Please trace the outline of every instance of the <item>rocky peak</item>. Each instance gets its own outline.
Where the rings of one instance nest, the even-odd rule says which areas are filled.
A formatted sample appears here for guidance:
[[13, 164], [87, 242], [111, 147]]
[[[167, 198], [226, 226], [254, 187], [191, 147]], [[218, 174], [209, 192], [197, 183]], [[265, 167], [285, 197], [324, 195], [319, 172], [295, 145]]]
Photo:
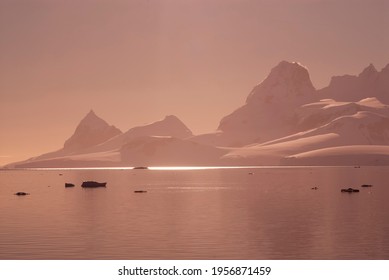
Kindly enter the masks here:
[[369, 64], [359, 75], [345, 75], [332, 77], [331, 81], [328, 87], [326, 87], [318, 91], [318, 95], [322, 98], [332, 98], [339, 101], [356, 101], [370, 97], [375, 97], [385, 104], [389, 104], [389, 64], [379, 72], [374, 66], [373, 64]]
[[84, 127], [96, 128], [108, 126], [110, 125], [105, 121], [96, 115], [94, 111], [92, 110], [90, 110], [88, 114], [83, 118], [77, 127], [77, 129]]
[[371, 62], [368, 66], [360, 73], [358, 77], [363, 78], [369, 78], [378, 74], [378, 72], [375, 67]]
[[268, 77], [268, 79], [278, 79], [276, 80], [282, 79], [286, 81], [292, 81], [303, 80], [309, 82], [310, 82], [308, 70], [298, 62], [293, 62], [281, 61], [279, 64], [272, 69]]
[[117, 135], [123, 133], [114, 126], [110, 125], [104, 120], [97, 116], [92, 109], [81, 121], [78, 125], [73, 135], [69, 139], [65, 141], [64, 145], [64, 149], [71, 150], [77, 150], [93, 146], [101, 143]]
[[291, 62], [283, 61], [273, 68], [267, 78], [253, 89], [247, 99], [247, 103], [254, 102], [257, 100], [265, 101], [266, 103], [270, 103], [274, 99], [278, 101], [277, 99], [293, 98], [310, 94], [315, 91], [315, 89], [310, 79], [308, 70], [303, 66], [296, 62]]
[[181, 122], [178, 117], [177, 117], [174, 115], [167, 115], [163, 120], [163, 121], [168, 122]]

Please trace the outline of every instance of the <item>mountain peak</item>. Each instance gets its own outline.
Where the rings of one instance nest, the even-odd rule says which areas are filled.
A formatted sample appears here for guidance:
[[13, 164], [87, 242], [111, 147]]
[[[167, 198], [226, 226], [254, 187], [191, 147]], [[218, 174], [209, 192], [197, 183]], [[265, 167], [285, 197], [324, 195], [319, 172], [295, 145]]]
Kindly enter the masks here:
[[289, 77], [289, 75], [293, 74], [293, 72], [301, 72], [305, 74], [308, 74], [308, 72], [307, 68], [298, 62], [290, 62], [283, 60], [285, 61], [281, 61], [277, 66], [273, 67], [269, 76], [274, 75], [276, 74], [280, 76], [284, 76]]
[[374, 65], [371, 63], [370, 62], [369, 66], [366, 67], [359, 75], [359, 77], [366, 77], [366, 78], [371, 76], [377, 74], [378, 72]]
[[182, 139], [187, 138], [194, 135], [189, 129], [177, 116], [173, 115], [166, 115], [165, 118], [149, 124], [132, 128], [124, 134], [124, 138], [128, 139], [137, 137], [146, 136], [170, 136]]
[[101, 118], [97, 116], [93, 110], [91, 109], [88, 113], [81, 121], [78, 126], [78, 127], [80, 126], [99, 127], [108, 126], [108, 123]]
[[272, 69], [267, 79], [272, 79], [280, 81], [281, 80], [285, 82], [305, 82], [309, 84], [313, 87], [310, 80], [309, 73], [306, 67], [305, 67], [301, 64], [297, 62], [295, 62], [281, 61], [279, 64]]
[[283, 60], [276, 66], [271, 70], [273, 70], [277, 69], [290, 68], [294, 68], [298, 69], [301, 68], [305, 69], [307, 68], [300, 63], [298, 62], [291, 62], [284, 60]]
[[255, 87], [246, 100], [248, 104], [254, 100], [264, 100], [268, 103], [269, 100], [277, 100], [277, 96], [281, 100], [290, 99], [290, 98], [294, 99], [299, 96], [307, 95], [315, 91], [309, 76], [307, 68], [296, 62], [281, 61], [278, 65], [273, 68], [265, 80]]
[[166, 115], [164, 119], [162, 120], [165, 121], [180, 121], [177, 116], [173, 115]]
[[123, 133], [114, 126], [110, 126], [106, 121], [96, 115], [94, 111], [90, 110], [87, 115], [83, 118], [76, 128], [75, 132], [69, 139], [65, 141], [64, 146], [65, 149], [69, 149], [76, 150], [92, 146], [103, 142], [117, 135]]
[[92, 108], [88, 113], [87, 116], [97, 116]]

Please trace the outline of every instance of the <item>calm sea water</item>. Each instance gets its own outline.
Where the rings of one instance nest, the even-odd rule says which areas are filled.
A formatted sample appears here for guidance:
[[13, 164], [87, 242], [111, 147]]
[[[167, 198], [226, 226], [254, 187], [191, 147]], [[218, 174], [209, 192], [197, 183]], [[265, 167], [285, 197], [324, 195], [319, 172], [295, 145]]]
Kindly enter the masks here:
[[[389, 167], [317, 167], [313, 168], [256, 168], [180, 170], [123, 170], [117, 169], [77, 170], [0, 170], [0, 259], [389, 259]], [[107, 181], [107, 188], [84, 189], [79, 186], [85, 180]], [[361, 188], [359, 193], [340, 193], [342, 187], [358, 187], [362, 184], [373, 184], [373, 188]], [[29, 196], [19, 197], [12, 194], [19, 191], [30, 192]], [[76, 184], [75, 188], [64, 188], [65, 181]], [[134, 193], [135, 190], [146, 190], [148, 193]]]

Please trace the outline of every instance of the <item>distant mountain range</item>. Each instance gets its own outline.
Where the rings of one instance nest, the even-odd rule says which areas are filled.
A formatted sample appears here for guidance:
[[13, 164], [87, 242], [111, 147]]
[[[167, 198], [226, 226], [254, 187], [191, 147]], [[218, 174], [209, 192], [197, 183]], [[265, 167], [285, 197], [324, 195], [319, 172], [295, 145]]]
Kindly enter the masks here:
[[175, 116], [167, 116], [162, 120], [146, 125], [133, 128], [123, 133], [114, 126], [110, 125], [91, 111], [81, 120], [74, 133], [64, 144], [63, 148], [25, 161], [11, 164], [6, 167], [64, 167], [127, 166], [216, 165], [389, 165], [389, 104], [389, 74], [389, 64], [379, 72], [371, 64], [357, 76], [346, 75], [332, 78], [329, 86], [319, 90], [314, 89], [306, 68], [298, 63], [282, 62], [272, 69], [269, 75], [250, 92], [245, 104], [221, 120], [216, 132], [200, 135], [193, 135], [189, 128]]

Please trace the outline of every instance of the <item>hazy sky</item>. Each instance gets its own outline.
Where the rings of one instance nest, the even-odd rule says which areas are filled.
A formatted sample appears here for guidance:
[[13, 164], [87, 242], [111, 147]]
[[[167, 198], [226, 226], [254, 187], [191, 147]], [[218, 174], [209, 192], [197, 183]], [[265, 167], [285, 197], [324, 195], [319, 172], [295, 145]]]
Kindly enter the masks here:
[[92, 107], [99, 116], [124, 131], [134, 126], [156, 121], [169, 114], [175, 114], [196, 134], [215, 130], [221, 118], [243, 104], [251, 89], [265, 78], [271, 69], [282, 60], [297, 61], [308, 67], [315, 87], [326, 87], [332, 75], [357, 74], [371, 62], [379, 70], [389, 62], [389, 0], [284, 0], [129, 0], [125, 1], [107, 0], [103, 1], [93, 0], [0, 0], [0, 164], [21, 159], [60, 148], [82, 118]]

